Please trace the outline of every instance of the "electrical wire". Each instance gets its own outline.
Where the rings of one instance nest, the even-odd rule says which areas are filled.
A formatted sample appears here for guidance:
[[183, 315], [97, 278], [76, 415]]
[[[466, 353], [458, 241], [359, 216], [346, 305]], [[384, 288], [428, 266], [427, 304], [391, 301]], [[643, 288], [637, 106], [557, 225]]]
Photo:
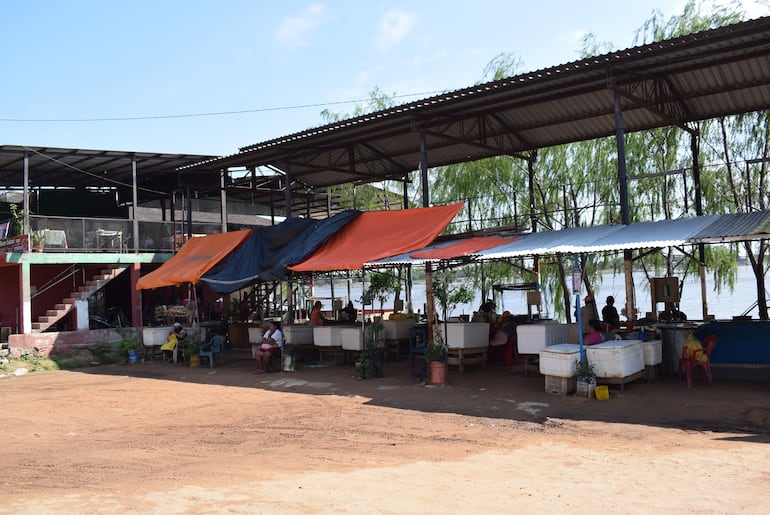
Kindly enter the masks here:
[[[130, 121], [174, 119], [204, 117], [229, 116], [245, 114], [313, 108], [349, 104], [359, 104], [373, 100], [369, 99], [347, 100], [343, 101], [285, 106], [226, 111], [198, 113], [116, 117], [74, 118], [48, 119], [5, 118], [0, 116], [0, 122], [23, 123], [64, 123], [99, 122]], [[398, 95], [389, 98], [395, 99], [420, 96], [420, 97], [438, 94], [443, 91], [432, 91], [419, 93]]]

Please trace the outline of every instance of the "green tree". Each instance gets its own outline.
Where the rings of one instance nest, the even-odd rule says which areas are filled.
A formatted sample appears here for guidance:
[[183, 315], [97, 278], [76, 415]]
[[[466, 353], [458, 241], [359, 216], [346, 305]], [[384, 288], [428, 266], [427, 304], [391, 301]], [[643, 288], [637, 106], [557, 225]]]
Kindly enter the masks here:
[[[344, 209], [377, 210], [382, 209], [401, 208], [403, 199], [402, 194], [388, 181], [383, 181], [381, 185], [369, 184], [364, 185], [346, 184], [329, 187], [330, 193], [338, 199], [340, 206]], [[345, 119], [361, 116], [367, 113], [390, 108], [395, 105], [395, 93], [387, 94], [378, 86], [370, 92], [368, 101], [364, 104], [356, 105], [352, 113], [338, 113], [325, 108], [321, 113], [322, 119], [327, 123], [333, 123]]]

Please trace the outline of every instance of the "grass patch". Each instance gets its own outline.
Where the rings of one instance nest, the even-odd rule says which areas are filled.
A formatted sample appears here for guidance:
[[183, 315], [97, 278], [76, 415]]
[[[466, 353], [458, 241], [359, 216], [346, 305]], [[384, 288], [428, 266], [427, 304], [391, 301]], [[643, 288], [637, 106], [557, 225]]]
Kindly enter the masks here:
[[100, 348], [98, 345], [93, 351], [87, 350], [78, 350], [64, 354], [59, 354], [49, 357], [38, 356], [31, 353], [22, 356], [18, 358], [11, 358], [8, 363], [0, 366], [0, 374], [13, 374], [17, 369], [24, 368], [30, 372], [52, 370], [68, 370], [86, 367], [96, 364], [109, 364], [118, 362], [116, 354], [105, 347]]

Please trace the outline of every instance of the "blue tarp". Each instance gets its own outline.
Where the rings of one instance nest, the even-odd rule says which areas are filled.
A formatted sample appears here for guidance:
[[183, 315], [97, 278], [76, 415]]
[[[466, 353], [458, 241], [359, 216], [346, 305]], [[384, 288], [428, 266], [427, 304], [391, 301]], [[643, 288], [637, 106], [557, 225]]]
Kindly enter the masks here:
[[267, 281], [280, 280], [285, 276], [285, 267], [300, 262], [340, 229], [362, 213], [356, 210], [348, 210], [323, 220], [317, 220], [306, 218], [296, 218], [288, 219], [276, 225], [256, 228], [248, 238], [226, 258], [219, 263], [209, 272], [201, 277], [202, 281], [217, 293], [229, 293], [244, 287], [256, 279]]

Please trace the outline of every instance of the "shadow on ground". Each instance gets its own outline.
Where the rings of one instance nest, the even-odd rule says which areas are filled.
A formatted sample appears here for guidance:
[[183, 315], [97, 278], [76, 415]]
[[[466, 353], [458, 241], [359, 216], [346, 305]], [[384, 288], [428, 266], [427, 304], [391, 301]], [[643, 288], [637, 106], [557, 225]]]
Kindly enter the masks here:
[[[639, 380], [624, 386], [610, 385], [610, 399], [606, 401], [550, 394], [544, 391], [544, 377], [531, 371], [526, 377], [520, 362], [509, 368], [496, 363], [485, 367], [467, 367], [463, 374], [450, 369], [446, 386], [430, 386], [413, 380], [408, 358], [386, 364], [383, 378], [359, 381], [354, 365], [319, 362], [308, 357], [297, 363], [295, 372], [280, 372], [256, 375], [249, 351], [235, 349], [225, 352], [214, 368], [206, 366], [191, 368], [185, 363], [164, 363], [151, 359], [132, 365], [101, 365], [78, 369], [82, 373], [116, 375], [167, 381], [177, 381], [318, 395], [358, 396], [367, 399], [366, 404], [391, 408], [541, 423], [555, 419], [650, 425], [696, 431], [733, 432], [732, 440], [770, 443], [770, 370], [751, 371], [751, 379], [737, 379], [734, 370], [716, 370], [712, 387], [695, 381], [692, 389], [670, 377], [661, 377], [651, 383]], [[749, 377], [746, 371], [738, 372], [738, 377]]]

